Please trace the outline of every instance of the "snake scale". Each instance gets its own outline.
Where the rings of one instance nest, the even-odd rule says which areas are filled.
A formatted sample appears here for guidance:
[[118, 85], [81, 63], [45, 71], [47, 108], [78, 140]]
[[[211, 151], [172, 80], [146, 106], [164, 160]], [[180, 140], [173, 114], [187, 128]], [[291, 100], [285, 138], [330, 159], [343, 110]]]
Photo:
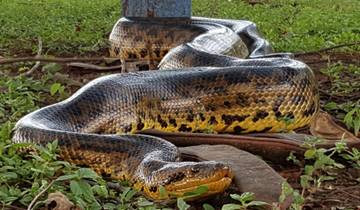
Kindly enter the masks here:
[[[138, 70], [159, 68], [159, 71], [142, 71], [117, 74], [101, 77], [90, 82], [66, 100], [40, 109], [24, 117], [17, 123], [13, 140], [17, 142], [28, 142], [45, 144], [53, 140], [58, 140], [63, 158], [77, 164], [87, 165], [100, 174], [108, 175], [115, 179], [128, 180], [134, 188], [142, 192], [150, 199], [159, 201], [181, 196], [185, 193], [194, 190], [200, 185], [208, 185], [208, 192], [203, 197], [224, 191], [230, 185], [233, 175], [230, 168], [226, 164], [212, 161], [202, 162], [181, 162], [177, 148], [172, 144], [160, 138], [144, 135], [134, 135], [135, 132], [147, 129], [155, 129], [172, 132], [206, 132], [210, 131], [219, 133], [284, 132], [307, 125], [319, 110], [319, 99], [314, 75], [308, 66], [285, 55], [272, 54], [268, 42], [261, 38], [252, 22], [199, 18], [194, 18], [181, 22], [174, 20], [164, 21], [121, 18], [115, 26], [110, 37], [112, 56], [119, 57], [124, 64], [134, 61], [140, 61], [140, 65], [132, 66]], [[160, 193], [162, 187], [166, 190], [167, 194]]]

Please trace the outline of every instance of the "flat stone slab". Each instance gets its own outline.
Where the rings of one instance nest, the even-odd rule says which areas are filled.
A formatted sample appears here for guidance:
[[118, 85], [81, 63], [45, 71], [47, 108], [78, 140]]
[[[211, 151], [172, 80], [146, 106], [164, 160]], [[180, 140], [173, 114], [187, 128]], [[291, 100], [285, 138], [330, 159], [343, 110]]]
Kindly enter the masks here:
[[201, 160], [212, 160], [224, 162], [230, 165], [235, 175], [234, 180], [240, 192], [253, 192], [256, 196], [256, 200], [264, 201], [270, 204], [277, 203], [281, 194], [281, 186], [285, 179], [283, 178], [271, 168], [268, 164], [258, 157], [252, 154], [228, 145], [200, 145], [198, 146], [183, 147], [179, 148], [183, 156], [197, 156]]

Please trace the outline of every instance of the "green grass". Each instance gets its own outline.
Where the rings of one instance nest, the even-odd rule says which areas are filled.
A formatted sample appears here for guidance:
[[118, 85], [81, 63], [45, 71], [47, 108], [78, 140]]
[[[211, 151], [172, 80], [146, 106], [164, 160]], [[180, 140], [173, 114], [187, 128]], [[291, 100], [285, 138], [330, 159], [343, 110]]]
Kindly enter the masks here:
[[30, 1], [24, 0], [4, 0], [0, 2], [0, 31], [2, 31], [0, 38], [0, 54], [6, 54], [30, 52], [35, 53], [37, 50], [37, 40], [39, 36], [43, 40], [45, 53], [50, 54], [81, 55], [85, 53], [94, 52], [106, 47], [108, 35], [113, 25], [120, 15], [119, 1], [115, 0], [110, 1], [96, 0], [89, 1], [83, 0], [70, 1], [66, 0], [47, 1], [41, 0]]
[[[0, 10], [0, 55], [12, 55], [27, 52], [36, 53], [38, 36], [42, 38], [46, 54], [63, 55], [83, 55], [87, 53], [93, 53], [101, 49], [105, 49], [107, 45], [107, 39], [113, 25], [120, 16], [120, 7], [119, 0], [95, 0], [91, 1], [81, 0], [72, 1], [66, 0], [56, 0], [52, 1], [38, 0], [29, 1], [25, 0], [2, 0]], [[265, 36], [273, 45], [276, 51], [289, 51], [293, 52], [314, 50], [339, 44], [360, 41], [360, 1], [356, 0], [269, 0], [264, 3], [252, 6], [241, 0], [193, 0], [193, 15], [213, 17], [250, 20], [256, 23]], [[345, 50], [354, 51], [359, 51], [360, 47], [352, 47]]]
[[[245, 19], [255, 22], [268, 40], [270, 40], [276, 51], [288, 51], [293, 52], [314, 50], [342, 43], [348, 43], [360, 40], [360, 21], [356, 21], [360, 19], [360, 1], [352, 0], [268, 0], [267, 3], [251, 6], [244, 1], [240, 0], [228, 0], [226, 1], [211, 0], [207, 1], [194, 1], [194, 15], [209, 16], [234, 19]], [[353, 50], [359, 50], [359, 48], [353, 48]]]

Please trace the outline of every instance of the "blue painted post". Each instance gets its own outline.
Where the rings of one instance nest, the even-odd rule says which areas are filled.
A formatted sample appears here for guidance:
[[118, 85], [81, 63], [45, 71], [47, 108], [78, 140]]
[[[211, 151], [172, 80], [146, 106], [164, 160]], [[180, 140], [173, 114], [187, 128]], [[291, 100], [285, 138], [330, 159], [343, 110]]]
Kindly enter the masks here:
[[123, 14], [124, 17], [132, 17], [153, 18], [191, 18], [191, 0], [122, 0], [122, 4]]

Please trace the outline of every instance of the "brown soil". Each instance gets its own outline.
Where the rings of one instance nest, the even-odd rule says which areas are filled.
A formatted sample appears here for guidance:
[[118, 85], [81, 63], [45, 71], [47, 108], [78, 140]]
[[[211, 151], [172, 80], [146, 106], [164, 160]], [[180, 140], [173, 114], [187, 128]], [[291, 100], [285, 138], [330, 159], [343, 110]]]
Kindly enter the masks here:
[[[360, 184], [356, 179], [360, 179], [360, 169], [355, 169], [351, 167], [339, 170], [333, 172], [332, 176], [336, 177], [336, 179], [331, 181], [326, 181], [322, 183], [320, 187], [314, 187], [304, 191], [305, 202], [304, 209], [346, 209], [344, 208], [360, 209]], [[294, 168], [290, 169], [283, 169], [278, 172], [285, 178], [286, 178], [293, 188], [298, 190], [302, 193], [302, 189], [300, 185], [300, 176], [302, 172], [302, 168]]]

